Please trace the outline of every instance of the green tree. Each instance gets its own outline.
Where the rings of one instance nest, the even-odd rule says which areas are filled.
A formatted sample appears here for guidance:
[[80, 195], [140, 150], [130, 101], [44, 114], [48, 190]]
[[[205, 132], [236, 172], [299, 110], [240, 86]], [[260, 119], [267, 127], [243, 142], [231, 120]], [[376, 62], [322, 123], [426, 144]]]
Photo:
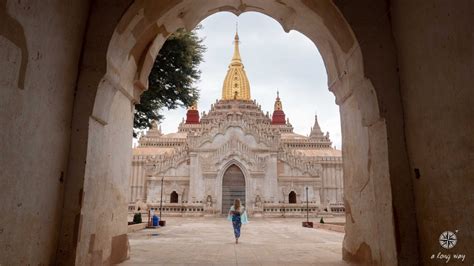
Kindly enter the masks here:
[[152, 120], [161, 121], [163, 118], [159, 111], [164, 108], [170, 109], [174, 109], [178, 107], [188, 107], [198, 100], [199, 95], [199, 91], [195, 84], [200, 77], [201, 72], [198, 67], [203, 60], [203, 55], [206, 49], [202, 42], [203, 40], [197, 36], [196, 30], [200, 29], [199, 25], [194, 31], [187, 31], [184, 29], [179, 29], [168, 38], [159, 52], [149, 76], [149, 88], [141, 95], [140, 104], [135, 105], [133, 136], [137, 136], [138, 131], [151, 127]]

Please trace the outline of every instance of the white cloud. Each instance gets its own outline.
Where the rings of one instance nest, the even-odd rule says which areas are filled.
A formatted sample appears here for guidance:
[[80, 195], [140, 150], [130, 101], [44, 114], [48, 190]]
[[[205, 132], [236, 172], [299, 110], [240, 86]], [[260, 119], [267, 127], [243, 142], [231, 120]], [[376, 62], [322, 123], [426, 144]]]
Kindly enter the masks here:
[[[250, 82], [252, 98], [262, 105], [262, 110], [272, 112], [277, 89], [279, 90], [285, 113], [294, 127], [296, 133], [307, 135], [314, 122], [314, 114], [318, 113], [318, 120], [323, 131], [329, 131], [334, 145], [341, 148], [341, 135], [339, 109], [335, 102], [335, 96], [328, 90], [326, 70], [322, 58], [313, 42], [301, 33], [294, 31], [286, 34], [280, 25], [273, 19], [259, 13], [249, 12], [238, 17], [241, 55]], [[210, 16], [202, 22], [203, 28], [198, 34], [205, 39], [204, 44], [207, 48], [201, 68], [202, 73], [201, 80], [198, 84], [201, 91], [201, 97], [198, 105], [200, 112], [209, 110], [211, 104], [221, 97], [222, 84], [233, 53], [233, 41], [237, 17], [230, 13], [223, 12]], [[165, 118], [162, 124], [162, 128], [165, 133], [175, 132], [180, 122], [185, 115], [186, 110], [180, 110], [163, 111]]]

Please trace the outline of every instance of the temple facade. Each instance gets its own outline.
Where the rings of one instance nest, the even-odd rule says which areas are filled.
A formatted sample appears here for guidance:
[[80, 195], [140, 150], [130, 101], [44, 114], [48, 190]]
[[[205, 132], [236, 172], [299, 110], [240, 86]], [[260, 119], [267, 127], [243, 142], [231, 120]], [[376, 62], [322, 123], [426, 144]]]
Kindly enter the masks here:
[[316, 117], [308, 137], [294, 133], [292, 125], [285, 115], [282, 102], [277, 91], [273, 114], [264, 113], [258, 103], [251, 99], [250, 83], [246, 75], [239, 51], [239, 37], [236, 33], [234, 45], [234, 54], [223, 84], [222, 97], [213, 104], [208, 113], [204, 112], [200, 114], [196, 105], [191, 106], [176, 133], [163, 134], [157, 123], [139, 140], [139, 145], [133, 149], [132, 172], [130, 176], [130, 199], [129, 212], [135, 212], [138, 207], [158, 210], [161, 202], [162, 210], [166, 215], [181, 216], [221, 215], [227, 213], [235, 198], [239, 198], [246, 207], [249, 215], [273, 217], [299, 216], [306, 215], [307, 209], [312, 216], [325, 212], [339, 213], [344, 211], [343, 198], [343, 172], [341, 151], [333, 148], [329, 135], [322, 132]]

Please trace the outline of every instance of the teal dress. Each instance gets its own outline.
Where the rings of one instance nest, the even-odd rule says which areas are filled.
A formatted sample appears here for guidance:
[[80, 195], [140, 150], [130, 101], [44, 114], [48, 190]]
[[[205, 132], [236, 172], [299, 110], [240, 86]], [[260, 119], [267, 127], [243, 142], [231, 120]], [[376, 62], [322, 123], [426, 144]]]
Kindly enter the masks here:
[[248, 223], [248, 218], [244, 207], [242, 205], [240, 211], [235, 211], [234, 206], [231, 206], [227, 219], [232, 222], [235, 237], [238, 238], [240, 237], [241, 225], [244, 224]]

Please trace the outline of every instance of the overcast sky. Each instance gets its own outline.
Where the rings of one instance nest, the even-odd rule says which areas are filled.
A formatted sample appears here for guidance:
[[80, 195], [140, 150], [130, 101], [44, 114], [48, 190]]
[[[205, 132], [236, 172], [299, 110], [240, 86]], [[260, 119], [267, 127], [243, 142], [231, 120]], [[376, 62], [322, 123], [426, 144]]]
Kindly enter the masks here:
[[[222, 12], [211, 16], [202, 21], [203, 28], [197, 33], [204, 38], [204, 44], [207, 48], [201, 68], [202, 74], [198, 86], [201, 92], [198, 107], [200, 112], [209, 110], [212, 103], [221, 98], [222, 85], [233, 53], [233, 42], [236, 21], [238, 21], [241, 57], [250, 83], [251, 97], [261, 104], [263, 111], [272, 113], [277, 89], [279, 89], [284, 111], [297, 134], [308, 135], [314, 122], [314, 115], [317, 114], [319, 123], [323, 132], [329, 131], [334, 145], [341, 149], [341, 135], [339, 110], [336, 104], [334, 95], [328, 90], [326, 70], [321, 57], [315, 45], [304, 35], [296, 31], [286, 33], [276, 21], [260, 13], [248, 12], [237, 17], [230, 13]], [[165, 117], [162, 123], [163, 133], [176, 132], [178, 125], [185, 116], [186, 110], [181, 108], [173, 111], [162, 110]]]

